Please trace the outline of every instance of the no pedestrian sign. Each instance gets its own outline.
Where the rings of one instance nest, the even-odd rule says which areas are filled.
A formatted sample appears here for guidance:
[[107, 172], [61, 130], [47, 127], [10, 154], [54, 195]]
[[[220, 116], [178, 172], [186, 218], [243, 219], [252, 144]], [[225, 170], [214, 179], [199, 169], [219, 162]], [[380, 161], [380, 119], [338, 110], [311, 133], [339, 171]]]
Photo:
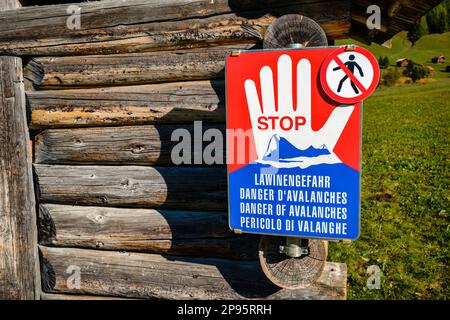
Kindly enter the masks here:
[[378, 64], [374, 56], [367, 50], [360, 47], [356, 47], [352, 50], [347, 50], [345, 46], [334, 51], [328, 55], [322, 65], [320, 73], [320, 82], [324, 91], [329, 97], [338, 102], [345, 103], [356, 103], [361, 101], [368, 97], [375, 89], [379, 80], [379, 71]]
[[229, 215], [229, 227], [236, 232], [240, 232], [333, 239], [356, 239], [359, 235], [360, 205], [361, 103], [376, 87], [379, 77], [378, 66], [375, 59], [368, 51], [358, 47], [348, 48], [327, 47], [325, 48], [249, 51], [228, 56], [226, 62], [227, 132]]

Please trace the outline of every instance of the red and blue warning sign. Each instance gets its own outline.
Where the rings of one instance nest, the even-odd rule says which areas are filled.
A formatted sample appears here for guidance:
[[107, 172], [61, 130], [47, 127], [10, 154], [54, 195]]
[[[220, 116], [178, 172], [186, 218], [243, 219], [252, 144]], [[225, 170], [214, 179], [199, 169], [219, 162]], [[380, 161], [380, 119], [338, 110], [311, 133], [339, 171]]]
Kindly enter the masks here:
[[226, 62], [227, 134], [229, 212], [229, 227], [236, 232], [242, 232], [313, 238], [342, 239], [355, 239], [359, 236], [360, 204], [361, 111], [361, 101], [375, 89], [379, 76], [378, 65], [371, 54], [360, 48], [349, 50], [345, 48], [328, 47], [324, 48], [275, 50], [267, 51], [246, 51], [228, 56]]

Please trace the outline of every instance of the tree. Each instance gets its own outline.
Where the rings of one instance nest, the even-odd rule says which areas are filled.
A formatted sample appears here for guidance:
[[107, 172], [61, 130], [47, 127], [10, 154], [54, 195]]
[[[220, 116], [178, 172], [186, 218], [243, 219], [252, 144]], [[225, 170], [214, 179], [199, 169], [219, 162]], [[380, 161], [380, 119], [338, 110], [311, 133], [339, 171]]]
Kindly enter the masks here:
[[446, 1], [433, 9], [427, 14], [426, 19], [429, 31], [429, 33], [443, 33], [449, 30], [449, 22], [448, 24], [449, 13], [448, 11], [449, 5]]
[[384, 69], [388, 68], [390, 64], [389, 59], [386, 55], [385, 57], [379, 56], [378, 61], [378, 62], [380, 69]]
[[379, 56], [378, 60], [378, 64], [380, 68], [380, 69], [384, 69], [384, 58], [381, 56]]
[[417, 22], [413, 25], [408, 32], [407, 37], [410, 42], [414, 45], [421, 37], [427, 34], [428, 34], [428, 29], [427, 20], [425, 16], [416, 21]]
[[383, 60], [383, 64], [384, 68], [388, 68], [390, 66], [390, 62], [388, 56], [385, 56]]
[[400, 74], [397, 67], [393, 68], [391, 68], [383, 75], [382, 80], [382, 84], [384, 84], [386, 86], [392, 86], [396, 84], [400, 77]]
[[415, 82], [418, 80], [429, 76], [429, 70], [425, 67], [410, 60], [408, 65], [404, 71], [404, 75], [409, 77]]

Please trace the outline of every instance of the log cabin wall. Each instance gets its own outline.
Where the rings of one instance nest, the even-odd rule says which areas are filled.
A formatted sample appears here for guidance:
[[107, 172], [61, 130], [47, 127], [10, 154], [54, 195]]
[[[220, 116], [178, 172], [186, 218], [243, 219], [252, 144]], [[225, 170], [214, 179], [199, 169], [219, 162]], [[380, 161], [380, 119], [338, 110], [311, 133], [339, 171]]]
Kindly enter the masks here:
[[330, 40], [349, 37], [351, 22], [350, 0], [264, 0], [175, 0], [129, 1], [113, 0], [80, 3], [80, 29], [68, 29], [68, 4], [47, 5], [0, 12], [0, 54], [23, 57], [29, 131], [31, 136], [37, 201], [40, 264], [43, 299], [140, 298], [196, 299], [235, 298], [345, 298], [345, 264], [328, 263], [323, 277], [311, 288], [296, 291], [280, 290], [269, 283], [260, 269], [257, 259], [257, 236], [231, 234], [227, 225], [226, 166], [201, 164], [176, 166], [170, 160], [172, 147], [171, 134], [177, 127], [193, 131], [193, 121], [203, 121], [203, 129], [225, 127], [224, 68], [225, 55], [232, 50], [260, 48], [266, 28], [279, 16], [290, 13], [302, 14], [318, 21]]

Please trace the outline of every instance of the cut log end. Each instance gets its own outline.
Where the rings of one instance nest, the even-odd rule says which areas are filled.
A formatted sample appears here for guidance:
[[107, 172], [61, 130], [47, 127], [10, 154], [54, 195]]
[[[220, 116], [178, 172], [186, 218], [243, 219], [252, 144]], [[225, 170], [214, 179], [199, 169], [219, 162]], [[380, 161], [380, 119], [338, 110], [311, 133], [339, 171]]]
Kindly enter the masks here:
[[306, 288], [314, 284], [323, 272], [327, 255], [327, 245], [326, 241], [320, 240], [310, 239], [308, 247], [309, 254], [294, 258], [289, 257], [284, 253], [280, 253], [280, 246], [285, 244], [286, 237], [262, 236], [259, 248], [259, 259], [264, 273], [274, 284], [282, 288], [291, 289], [295, 289]]
[[313, 20], [305, 16], [294, 14], [289, 14], [281, 17], [274, 21], [269, 27], [264, 38], [263, 47], [267, 49], [272, 48], [285, 48], [292, 44], [299, 44], [304, 47], [310, 47], [327, 46], [327, 37], [323, 29]]

